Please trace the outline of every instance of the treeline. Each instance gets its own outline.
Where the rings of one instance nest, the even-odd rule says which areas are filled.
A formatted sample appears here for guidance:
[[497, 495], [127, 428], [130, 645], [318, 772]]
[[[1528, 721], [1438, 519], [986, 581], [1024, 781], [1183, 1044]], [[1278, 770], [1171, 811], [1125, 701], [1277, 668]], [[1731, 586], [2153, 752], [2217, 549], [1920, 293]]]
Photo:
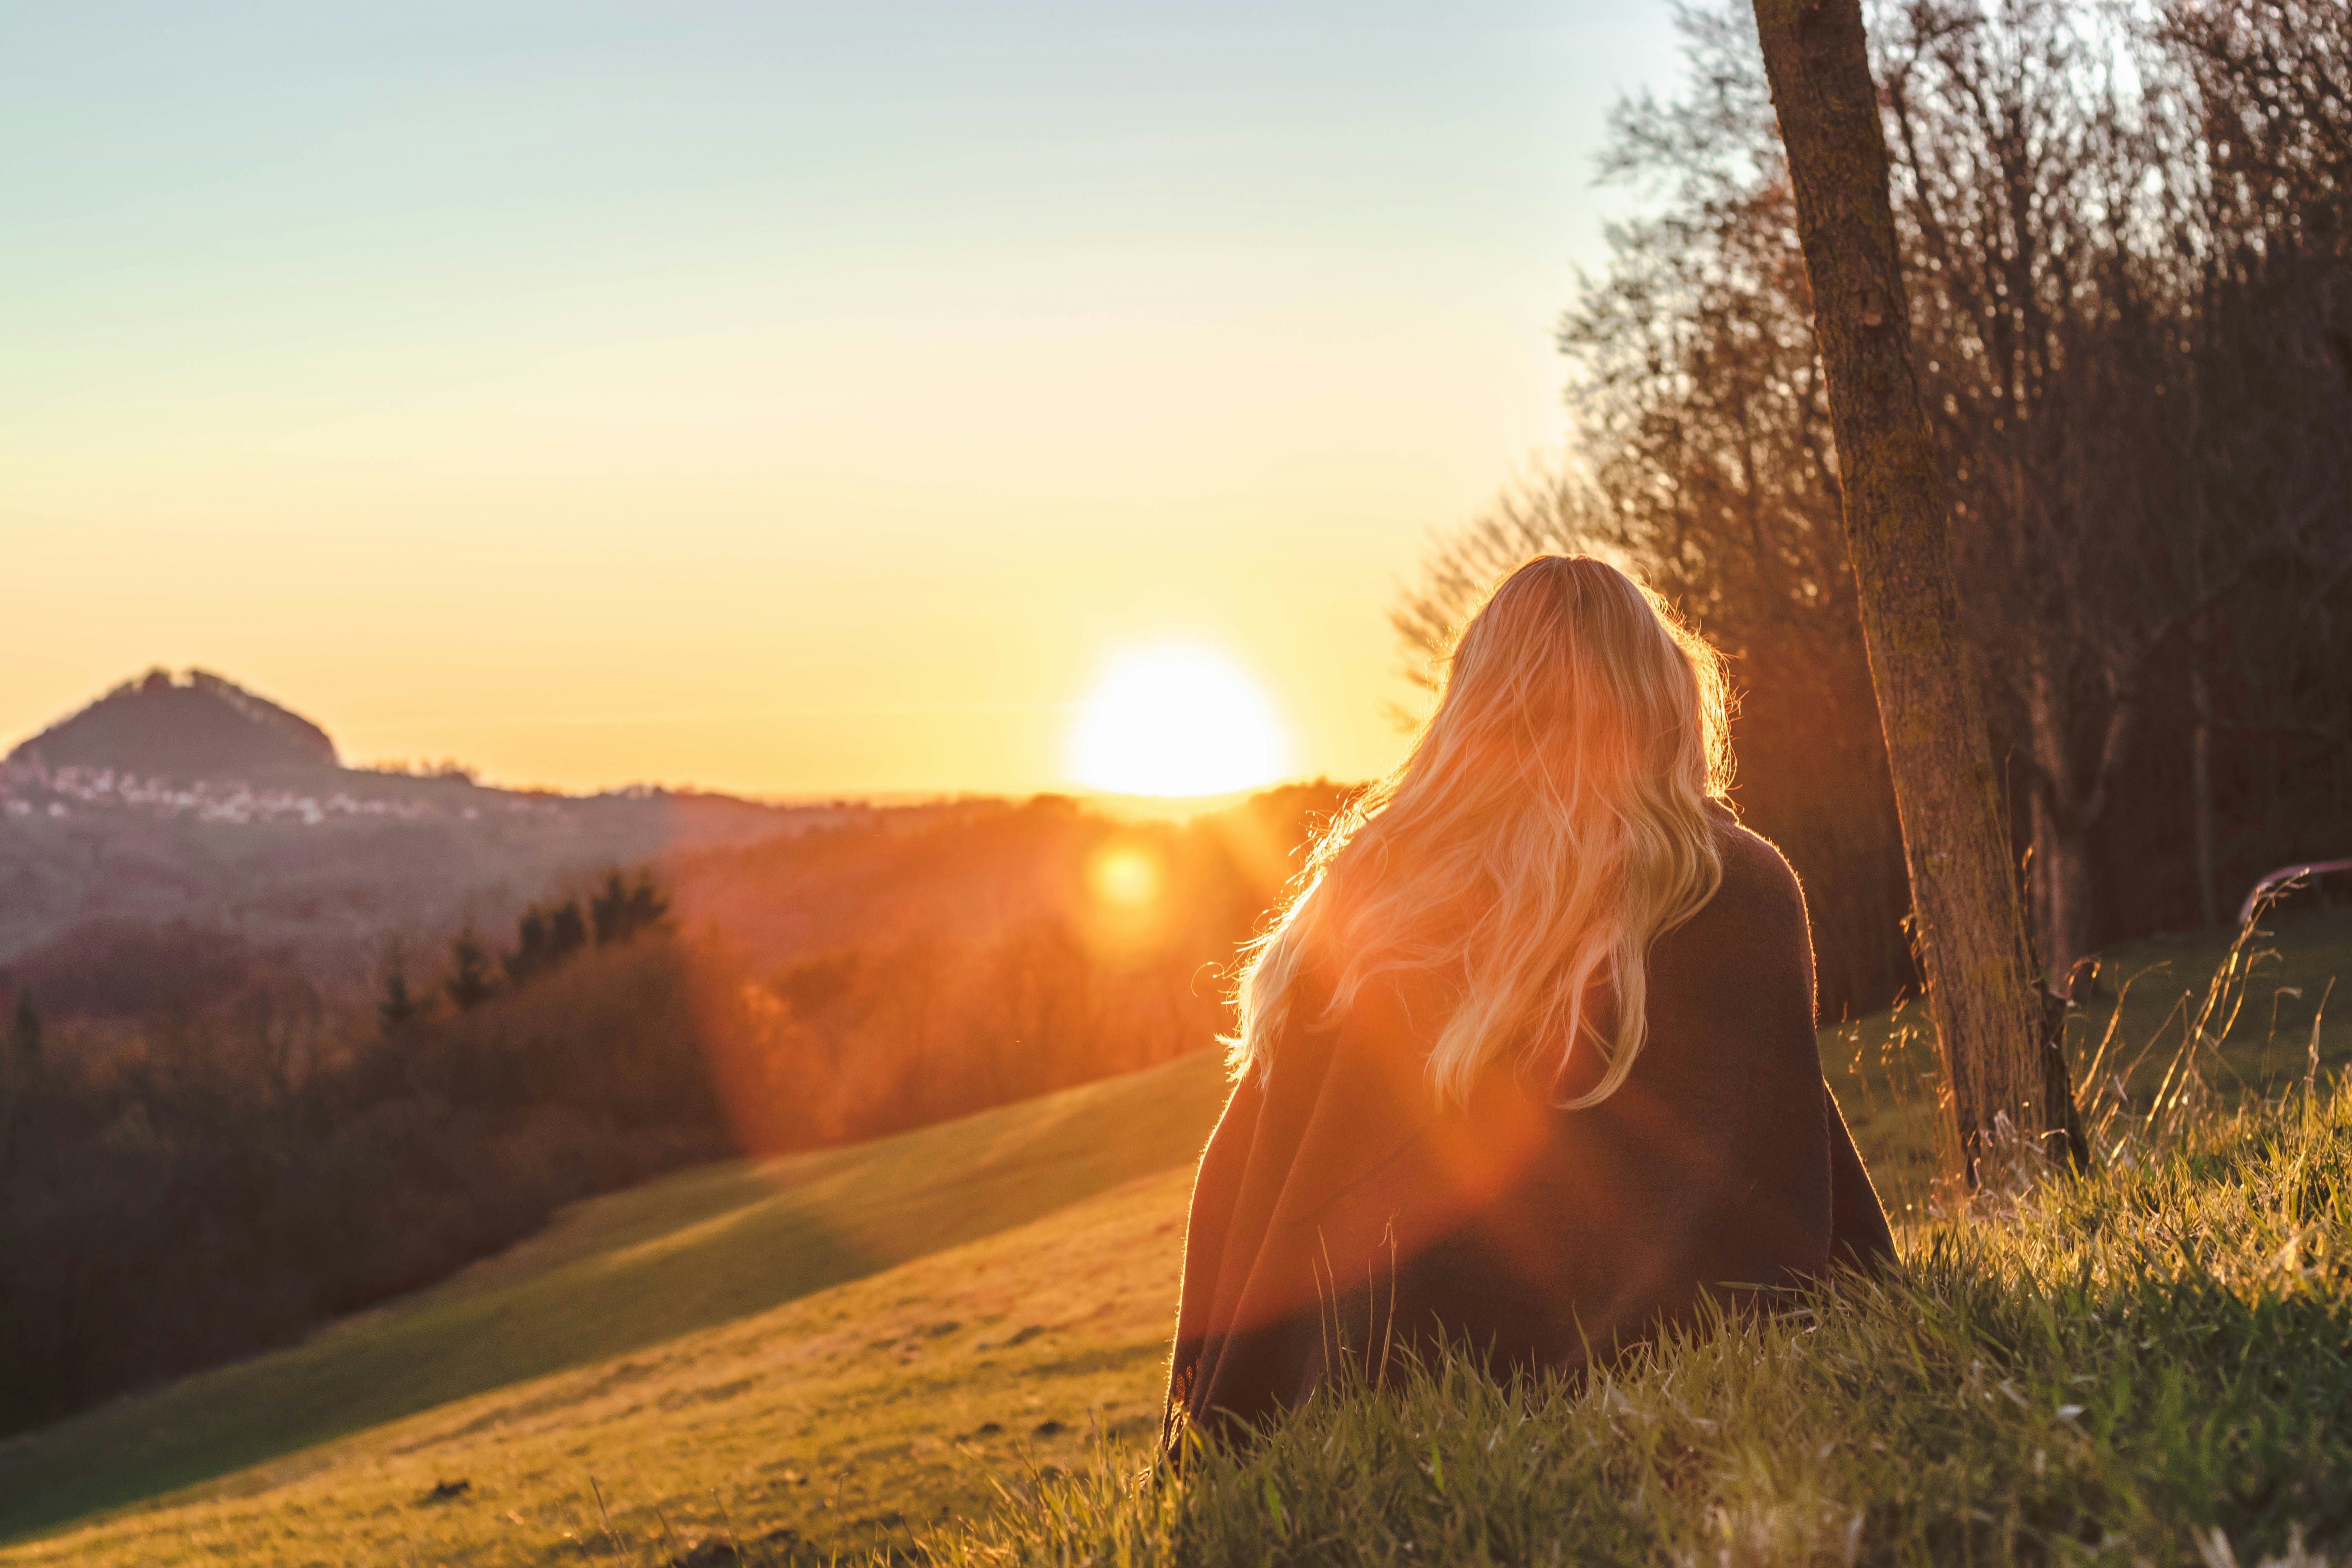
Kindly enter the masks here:
[[695, 1159], [808, 1148], [952, 1117], [1208, 1047], [1223, 1028], [1234, 955], [1298, 865], [1303, 838], [1339, 805], [1341, 791], [1322, 784], [1275, 792], [1231, 810], [1180, 824], [1116, 823], [1058, 798], [875, 813], [835, 828], [698, 854], [532, 905], [504, 941], [461, 930], [433, 962], [390, 953], [375, 994], [334, 997], [282, 969], [261, 968], [217, 1005], [44, 1025], [36, 993], [0, 989], [0, 1432], [22, 1429], [144, 1383], [287, 1342], [325, 1320], [427, 1284], [536, 1230], [559, 1205]]
[[[1956, 563], [1985, 674], [2041, 957], [2059, 974], [2114, 937], [2221, 921], [2262, 870], [2352, 843], [2352, 13], [2337, 0], [2168, 0], [2146, 9], [1916, 0], [1870, 8], [1916, 359], [1953, 493]], [[1495, 571], [1535, 549], [1596, 549], [1633, 564], [1727, 647], [1743, 690], [1738, 798], [1750, 821], [1786, 847], [1809, 885], [1827, 1010], [1866, 1011], [1912, 982], [1900, 842], [1841, 531], [1834, 454], [1785, 171], [1746, 5], [1685, 13], [1688, 92], [1620, 105], [1603, 172], [1656, 193], [1653, 215], [1612, 232], [1613, 258], [1560, 325], [1584, 467], [1505, 500], [1451, 540], [1398, 618], [1410, 645], [1429, 650]]]
[[[668, 901], [650, 871], [639, 871], [632, 880], [616, 870], [609, 872], [602, 887], [584, 900], [577, 894], [530, 905], [518, 920], [514, 948], [499, 955], [469, 922], [450, 941], [448, 975], [440, 984], [441, 994], [459, 1011], [469, 1011], [500, 993], [499, 974], [502, 969], [507, 989], [517, 989], [553, 971], [593, 942], [600, 947], [628, 941], [639, 932], [657, 929], [668, 912]], [[430, 1014], [435, 1003], [431, 992], [420, 994], [411, 988], [404, 952], [395, 943], [388, 953], [377, 1014], [387, 1028], [399, 1028]]]
[[45, 1026], [35, 993], [18, 990], [0, 1052], [0, 1252], [12, 1261], [0, 1283], [0, 1431], [21, 1429], [139, 1384], [279, 1343], [328, 1318], [426, 1284], [539, 1228], [561, 1205], [731, 1147], [691, 1019], [693, 968], [676, 936], [656, 921], [578, 950], [493, 995], [471, 996], [460, 966], [383, 1016], [282, 973], [258, 973], [219, 1006], [153, 1014], [128, 1026], [94, 1019]]

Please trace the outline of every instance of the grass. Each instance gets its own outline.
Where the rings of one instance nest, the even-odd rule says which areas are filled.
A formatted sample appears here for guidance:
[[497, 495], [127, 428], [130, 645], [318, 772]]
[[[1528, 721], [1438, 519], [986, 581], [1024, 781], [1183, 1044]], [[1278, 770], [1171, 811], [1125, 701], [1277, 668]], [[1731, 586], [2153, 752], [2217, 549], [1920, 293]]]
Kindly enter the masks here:
[[[2345, 1105], [2302, 1093], [2283, 1107], [2246, 1085], [2326, 1083], [2352, 1052], [2352, 1011], [2318, 1008], [2328, 974], [2352, 972], [2352, 910], [2285, 918], [2243, 953], [2202, 1032], [2177, 1004], [2221, 962], [2216, 945], [2141, 943], [2108, 970], [2134, 981], [2070, 1026], [2083, 1067], [2106, 1045], [2093, 1107], [2107, 1147], [2128, 1156], [2088, 1182], [2026, 1192], [1999, 1215], [1937, 1219], [1930, 1210], [1934, 1070], [1912, 1012], [1823, 1032], [1823, 1062], [1905, 1231], [1909, 1283], [1820, 1303], [1812, 1317], [1687, 1345], [1595, 1391], [1500, 1390], [1444, 1365], [1402, 1396], [1326, 1404], [1256, 1458], [1212, 1461], [1179, 1488], [1128, 1488], [1157, 1422], [1190, 1163], [1223, 1091], [1210, 1056], [893, 1140], [769, 1164], [713, 1166], [580, 1206], [542, 1237], [448, 1283], [274, 1355], [202, 1375], [0, 1447], [0, 1521], [54, 1533], [0, 1551], [0, 1563], [483, 1563], [721, 1559], [717, 1542], [752, 1563], [914, 1545], [953, 1562], [1369, 1561], [1843, 1561], [1850, 1530], [1858, 1561], [2069, 1561], [2088, 1531], [2149, 1561], [2194, 1560], [2214, 1526], [2247, 1552], [2345, 1535], [2315, 1484], [2351, 1492], [2344, 1363]], [[2173, 1109], [2160, 1148], [2126, 1135], [2163, 1088]]]
[[1190, 1163], [1204, 1140], [1223, 1094], [1217, 1064], [1204, 1053], [1148, 1071], [888, 1139], [780, 1161], [710, 1165], [573, 1207], [545, 1234], [433, 1289], [344, 1322], [289, 1349], [205, 1373], [0, 1444], [0, 1536], [21, 1534], [257, 1465], [311, 1445], [530, 1379], [638, 1352], [1038, 1217], [1138, 1176]]
[[[2194, 1067], [2200, 1086], [2232, 1097], [2317, 1072], [2333, 1074], [2352, 1059], [2352, 907], [2274, 911], [2236, 949], [2228, 932], [2183, 933], [2121, 943], [2102, 955], [2095, 997], [2071, 1013], [2066, 1026], [2078, 1096], [2094, 1123], [2147, 1100], [2165, 1087], [2166, 1073]], [[1890, 1212], [1898, 1222], [1925, 1219], [1945, 1157], [1933, 1030], [1924, 1002], [1913, 998], [1886, 1012], [1822, 1030], [1823, 1067]], [[2217, 994], [2212, 981], [2235, 952], [2237, 969], [2228, 986]]]
[[2321, 1013], [2328, 978], [2352, 960], [2352, 920], [2325, 911], [2274, 922], [2219, 954], [2124, 952], [2113, 993], [2073, 1022], [2070, 1037], [2100, 1162], [2080, 1179], [2021, 1159], [1971, 1202], [1939, 1201], [1900, 1142], [1934, 1128], [1933, 1075], [1904, 1016], [1825, 1034], [1824, 1052], [1883, 1181], [1907, 1215], [1898, 1278], [1838, 1280], [1769, 1320], [1719, 1322], [1579, 1384], [1537, 1379], [1499, 1385], [1465, 1358], [1439, 1352], [1417, 1363], [1401, 1389], [1338, 1388], [1320, 1395], [1257, 1445], [1195, 1450], [1181, 1475], [1145, 1473], [1140, 1454], [1107, 1446], [1088, 1470], [1048, 1484], [1034, 1505], [935, 1531], [924, 1554], [943, 1568], [1081, 1563], [2031, 1563], [2095, 1562], [2312, 1564], [2352, 1543], [2352, 1083], [2340, 1071], [2352, 1035]]
[[1991, 1215], [1933, 1224], [1908, 1236], [1905, 1277], [1879, 1286], [1850, 1280], [1770, 1322], [1719, 1325], [1577, 1388], [1551, 1381], [1501, 1387], [1454, 1357], [1432, 1357], [1396, 1394], [1355, 1390], [1317, 1399], [1259, 1447], [1199, 1453], [1181, 1477], [1139, 1482], [1131, 1452], [1049, 1485], [1039, 1505], [939, 1536], [929, 1556], [950, 1568], [1096, 1563], [1983, 1563], [2302, 1562], [2352, 1537], [2352, 1089], [2338, 1088], [2192, 1116], [2161, 1155], [2113, 1163], [2084, 1181], [2046, 1181]]
[[658, 1563], [716, 1539], [779, 1563], [906, 1542], [942, 1519], [985, 1513], [1004, 1488], [1034, 1485], [1038, 1473], [1084, 1466], [1098, 1441], [1131, 1446], [1157, 1428], [1190, 1171], [1174, 1169], [1120, 1186], [1047, 1218], [765, 1311], [571, 1372], [451, 1403], [4, 1552], [0, 1563], [100, 1568], [163, 1563], [521, 1565], [605, 1560]]

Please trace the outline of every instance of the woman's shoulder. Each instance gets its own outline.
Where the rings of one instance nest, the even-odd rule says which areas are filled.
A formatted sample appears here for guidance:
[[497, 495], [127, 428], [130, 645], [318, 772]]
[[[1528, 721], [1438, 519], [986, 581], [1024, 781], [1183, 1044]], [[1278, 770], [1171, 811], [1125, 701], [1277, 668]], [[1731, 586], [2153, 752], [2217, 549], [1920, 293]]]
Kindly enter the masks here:
[[1714, 897], [1693, 922], [1748, 924], [1793, 922], [1794, 931], [1804, 931], [1806, 913], [1803, 889], [1795, 870], [1775, 845], [1739, 822], [1736, 815], [1720, 802], [1710, 802], [1710, 812], [1722, 868], [1722, 879]]
[[[1650, 954], [1652, 1020], [1662, 1045], [1672, 1039], [1718, 1042], [1728, 1019], [1744, 1028], [1759, 1026], [1768, 1018], [1781, 1018], [1800, 1057], [1811, 1050], [1812, 953], [1804, 898], [1797, 875], [1775, 846], [1721, 811], [1715, 825], [1723, 874], [1715, 896], [1690, 920], [1662, 934]], [[1783, 999], [1787, 1008], [1764, 1005], [1767, 998]]]

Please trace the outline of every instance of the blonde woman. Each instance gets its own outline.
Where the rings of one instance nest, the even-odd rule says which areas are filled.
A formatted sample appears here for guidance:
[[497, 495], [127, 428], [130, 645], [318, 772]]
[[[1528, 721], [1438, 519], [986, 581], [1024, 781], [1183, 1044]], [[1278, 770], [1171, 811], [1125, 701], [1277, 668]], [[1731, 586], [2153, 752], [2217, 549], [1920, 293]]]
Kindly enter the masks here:
[[1542, 556], [1513, 572], [1464, 628], [1436, 710], [1402, 764], [1335, 824], [1315, 851], [1302, 890], [1255, 952], [1240, 988], [1232, 1097], [1201, 1163], [1192, 1196], [1167, 1428], [1256, 1422], [1304, 1398], [1351, 1348], [1379, 1372], [1399, 1345], [1445, 1337], [1485, 1352], [1496, 1371], [1575, 1367], [1691, 1316], [1704, 1295], [1739, 1296], [1893, 1256], [1887, 1222], [1818, 1065], [1811, 956], [1802, 892], [1788, 864], [1722, 804], [1729, 774], [1726, 686], [1718, 655], [1646, 590], [1598, 559]]

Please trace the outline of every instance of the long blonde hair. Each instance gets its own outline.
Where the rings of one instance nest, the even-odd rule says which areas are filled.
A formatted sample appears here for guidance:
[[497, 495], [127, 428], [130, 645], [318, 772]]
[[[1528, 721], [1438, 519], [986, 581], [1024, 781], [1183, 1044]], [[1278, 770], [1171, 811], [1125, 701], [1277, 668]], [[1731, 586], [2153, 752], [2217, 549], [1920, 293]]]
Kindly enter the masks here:
[[[1513, 1050], [1563, 1075], [1588, 1038], [1606, 1058], [1598, 1084], [1561, 1104], [1576, 1109], [1603, 1101], [1623, 1083], [1646, 1037], [1645, 955], [1654, 938], [1695, 915], [1713, 896], [1723, 874], [1707, 805], [1729, 785], [1727, 691], [1720, 655], [1650, 590], [1591, 556], [1537, 556], [1505, 578], [1455, 640], [1440, 700], [1399, 767], [1363, 793], [1316, 845], [1298, 894], [1252, 953], [1238, 987], [1238, 1029], [1226, 1043], [1234, 1074], [1267, 1073], [1310, 968], [1336, 975], [1327, 1016], [1343, 1013], [1375, 975], [1436, 974], [1451, 994], [1450, 1009], [1428, 1050], [1429, 1073], [1440, 1096], [1460, 1101], [1484, 1069]], [[1614, 1005], [1608, 1038], [1595, 1022], [1601, 999]]]

